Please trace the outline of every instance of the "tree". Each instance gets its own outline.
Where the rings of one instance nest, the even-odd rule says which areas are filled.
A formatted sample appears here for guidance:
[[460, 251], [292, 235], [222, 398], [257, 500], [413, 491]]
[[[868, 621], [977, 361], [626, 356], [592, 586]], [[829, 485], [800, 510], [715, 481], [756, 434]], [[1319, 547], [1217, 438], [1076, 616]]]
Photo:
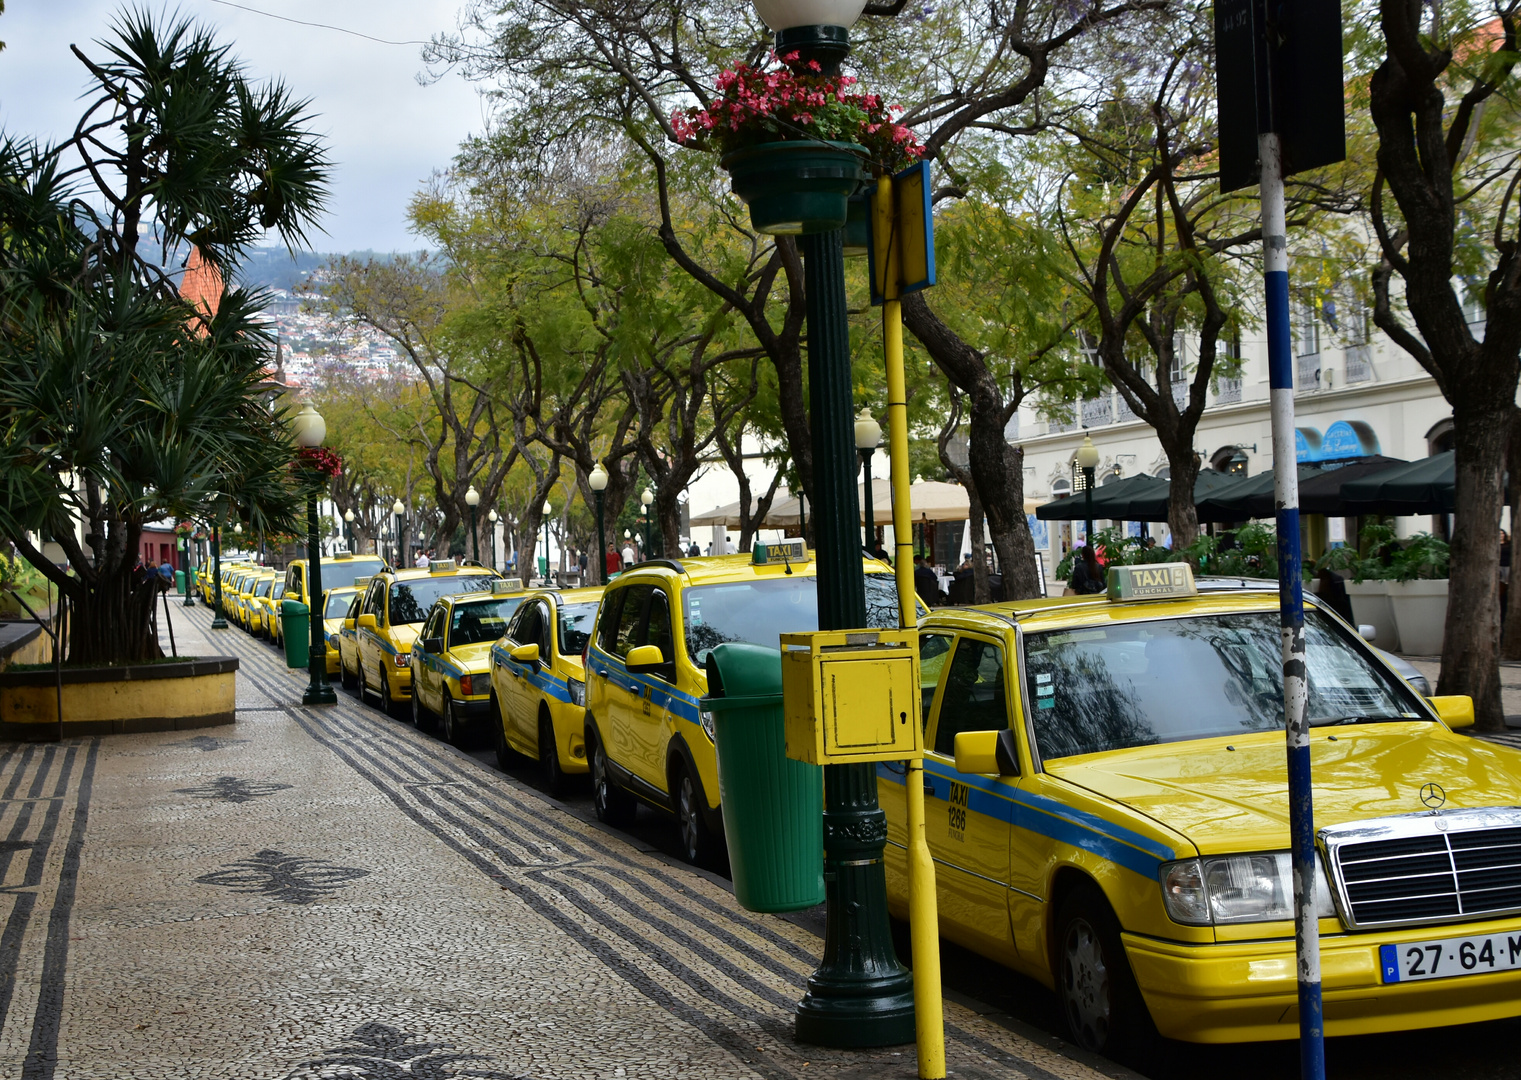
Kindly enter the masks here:
[[[1456, 482], [1448, 609], [1438, 693], [1472, 695], [1481, 730], [1504, 730], [1498, 663], [1498, 536], [1507, 441], [1521, 366], [1521, 170], [1517, 155], [1516, 71], [1518, 2], [1428, 7], [1412, 0], [1381, 0], [1376, 7], [1384, 52], [1369, 84], [1369, 110], [1379, 140], [1370, 211], [1382, 258], [1372, 275], [1375, 324], [1428, 371], [1453, 409]], [[1471, 299], [1482, 314], [1483, 334], [1475, 333], [1463, 300]]]
[[[74, 49], [89, 74], [85, 110], [71, 137], [51, 149], [8, 136], [0, 151], [0, 529], [74, 606], [69, 656], [76, 663], [131, 662], [161, 654], [149, 626], [156, 588], [136, 564], [141, 526], [166, 515], [221, 520], [229, 511], [261, 530], [293, 529], [301, 495], [290, 468], [294, 457], [282, 409], [271, 410], [260, 385], [272, 343], [258, 321], [262, 297], [224, 286], [225, 273], [250, 243], [271, 229], [290, 245], [302, 242], [325, 202], [327, 162], [319, 142], [307, 132], [308, 110], [281, 82], [256, 86], [207, 29], [179, 19], [162, 26], [144, 12], [118, 16], [99, 62]], [[189, 249], [204, 265], [191, 299], [182, 298], [166, 262]], [[33, 531], [61, 545], [70, 564], [67, 573], [45, 558], [29, 538]], [[141, 235], [152, 236], [157, 258], [140, 249]]]

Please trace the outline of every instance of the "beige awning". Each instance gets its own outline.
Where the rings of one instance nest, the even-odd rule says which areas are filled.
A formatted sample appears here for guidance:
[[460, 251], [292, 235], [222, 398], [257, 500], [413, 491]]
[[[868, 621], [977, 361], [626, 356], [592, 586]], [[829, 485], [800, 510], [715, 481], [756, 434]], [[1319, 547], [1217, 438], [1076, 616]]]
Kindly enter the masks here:
[[[969, 516], [969, 501], [966, 489], [957, 484], [935, 481], [921, 481], [910, 486], [910, 523], [965, 521]], [[799, 525], [800, 508], [798, 499], [780, 490], [763, 524], [764, 528], [793, 528]], [[874, 477], [872, 487], [874, 523], [880, 525], [892, 525], [892, 498], [888, 479]], [[739, 505], [738, 501], [690, 518], [692, 527], [718, 525], [739, 529]], [[1025, 513], [1033, 513], [1038, 501], [1026, 499]], [[858, 505], [864, 504], [864, 485], [858, 485]], [[807, 516], [812, 517], [811, 506]]]

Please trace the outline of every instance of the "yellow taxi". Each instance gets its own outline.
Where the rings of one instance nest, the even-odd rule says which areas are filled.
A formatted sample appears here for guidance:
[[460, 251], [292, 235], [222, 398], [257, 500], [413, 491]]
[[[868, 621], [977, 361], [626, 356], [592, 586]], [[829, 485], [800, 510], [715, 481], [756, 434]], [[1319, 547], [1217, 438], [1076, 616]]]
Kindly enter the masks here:
[[277, 576], [272, 581], [267, 591], [256, 593], [257, 615], [254, 632], [277, 644], [282, 641], [281, 630], [280, 604], [284, 594], [285, 582], [283, 577]]
[[366, 589], [356, 616], [356, 640], [358, 648], [358, 678], [361, 700], [373, 695], [383, 710], [400, 719], [412, 691], [411, 651], [420, 629], [436, 601], [443, 596], [491, 590], [502, 575], [483, 567], [457, 564], [454, 560], [435, 560], [426, 568], [391, 571], [375, 574]]
[[254, 583], [267, 570], [259, 565], [235, 572], [232, 581], [232, 588], [224, 592], [224, 601], [226, 608], [226, 614], [245, 630], [248, 628], [247, 601]]
[[436, 717], [441, 722], [443, 738], [459, 746], [467, 732], [483, 724], [490, 716], [491, 682], [489, 673], [491, 649], [505, 631], [509, 619], [524, 601], [525, 592], [520, 578], [497, 579], [491, 593], [466, 593], [441, 597], [434, 605], [412, 648], [412, 720], [419, 729], [431, 725]]
[[[710, 650], [727, 641], [778, 646], [780, 633], [817, 630], [816, 566], [801, 541], [793, 540], [740, 555], [645, 561], [624, 572], [605, 588], [587, 653], [585, 739], [592, 779], [594, 807], [599, 819], [612, 825], [629, 821], [639, 801], [678, 817], [685, 858], [695, 863], [707, 860], [723, 842], [711, 715], [698, 709], [707, 688], [705, 666]], [[897, 592], [890, 567], [866, 558], [866, 592], [870, 626], [885, 628], [898, 626]]]
[[[321, 581], [324, 592], [332, 588], [353, 586], [359, 577], [371, 577], [388, 567], [378, 555], [356, 555], [346, 552], [337, 552], [321, 558], [320, 571]], [[298, 559], [288, 564], [285, 577], [285, 598], [311, 606], [308, 582], [308, 559]]]
[[356, 592], [340, 622], [338, 647], [339, 651], [339, 675], [342, 685], [349, 690], [358, 687], [359, 667], [357, 633], [357, 617], [372, 577], [362, 577], [355, 581]]
[[584, 733], [587, 701], [584, 658], [604, 588], [599, 586], [560, 591], [544, 590], [531, 594], [515, 612], [504, 637], [491, 648], [489, 706], [499, 765], [505, 770], [517, 754], [540, 762], [552, 794], [562, 791], [566, 775], [588, 772]]
[[246, 591], [241, 594], [241, 620], [245, 629], [256, 636], [261, 636], [265, 628], [266, 600], [275, 584], [281, 581], [277, 571], [270, 569], [255, 575], [245, 583]]
[[[942, 934], [1053, 987], [1075, 1042], [1108, 1053], [1151, 1036], [1212, 1043], [1296, 1038], [1298, 1020], [1277, 588], [1198, 587], [1185, 563], [1110, 569], [1108, 594], [937, 610], [919, 626], [924, 711], [927, 838], [935, 858]], [[1305, 611], [1325, 1027], [1335, 1037], [1521, 1015], [1521, 752], [1453, 733], [1474, 720], [1467, 697], [1424, 698], [1339, 618], [1308, 597]], [[886, 862], [890, 905], [906, 913], [905, 804], [902, 769], [882, 765], [877, 774], [889, 835]]]
[[359, 587], [351, 585], [325, 589], [323, 608], [323, 636], [326, 647], [326, 673], [331, 678], [340, 674], [340, 652], [339, 635], [348, 612], [359, 593]]

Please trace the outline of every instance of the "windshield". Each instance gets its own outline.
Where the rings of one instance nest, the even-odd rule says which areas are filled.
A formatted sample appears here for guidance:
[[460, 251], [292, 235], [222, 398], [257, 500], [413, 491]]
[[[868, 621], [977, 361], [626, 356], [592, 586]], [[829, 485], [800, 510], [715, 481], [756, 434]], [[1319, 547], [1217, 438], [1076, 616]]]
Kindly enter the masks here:
[[285, 590], [285, 582], [278, 578], [273, 584], [269, 595], [273, 599], [281, 599]]
[[351, 592], [340, 593], [335, 590], [328, 593], [327, 602], [324, 615], [324, 619], [336, 619], [345, 617], [355, 594]]
[[255, 595], [259, 597], [265, 597], [270, 595], [270, 589], [273, 582], [272, 579], [265, 579], [258, 584], [255, 590]]
[[595, 601], [583, 603], [564, 605], [559, 606], [559, 651], [562, 656], [580, 656], [585, 651], [599, 604]]
[[520, 596], [454, 606], [449, 632], [448, 647], [452, 649], [471, 644], [495, 641], [503, 635], [507, 620], [523, 600]]
[[421, 623], [436, 600], [443, 596], [491, 590], [497, 578], [490, 575], [460, 575], [395, 582], [391, 587], [389, 601], [389, 619], [392, 624]]
[[323, 560], [320, 568], [323, 584], [330, 588], [354, 586], [358, 578], [372, 576], [382, 571], [383, 564], [380, 559], [374, 557], [327, 561]]
[[[1145, 745], [1283, 729], [1281, 641], [1277, 613], [1264, 612], [1116, 624], [1027, 635], [1025, 642], [1026, 688], [1037, 746], [1045, 759]], [[1411, 696], [1389, 673], [1372, 665], [1320, 612], [1311, 610], [1305, 620], [1311, 724], [1424, 718]]]
[[[816, 577], [793, 575], [692, 587], [683, 591], [685, 636], [688, 654], [697, 666], [702, 667], [712, 649], [725, 642], [745, 642], [778, 648], [780, 634], [818, 630]], [[888, 574], [866, 574], [867, 627], [875, 628], [896, 628], [899, 624], [895, 578]]]

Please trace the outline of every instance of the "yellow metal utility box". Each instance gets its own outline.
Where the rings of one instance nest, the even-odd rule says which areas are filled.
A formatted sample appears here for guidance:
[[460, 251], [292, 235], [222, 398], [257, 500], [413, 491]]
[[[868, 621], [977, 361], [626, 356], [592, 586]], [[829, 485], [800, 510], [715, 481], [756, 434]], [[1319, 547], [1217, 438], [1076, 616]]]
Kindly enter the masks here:
[[920, 717], [919, 663], [917, 633], [901, 630], [850, 630], [781, 635], [786, 754], [790, 758], [818, 765], [907, 759], [923, 756], [923, 735]]

